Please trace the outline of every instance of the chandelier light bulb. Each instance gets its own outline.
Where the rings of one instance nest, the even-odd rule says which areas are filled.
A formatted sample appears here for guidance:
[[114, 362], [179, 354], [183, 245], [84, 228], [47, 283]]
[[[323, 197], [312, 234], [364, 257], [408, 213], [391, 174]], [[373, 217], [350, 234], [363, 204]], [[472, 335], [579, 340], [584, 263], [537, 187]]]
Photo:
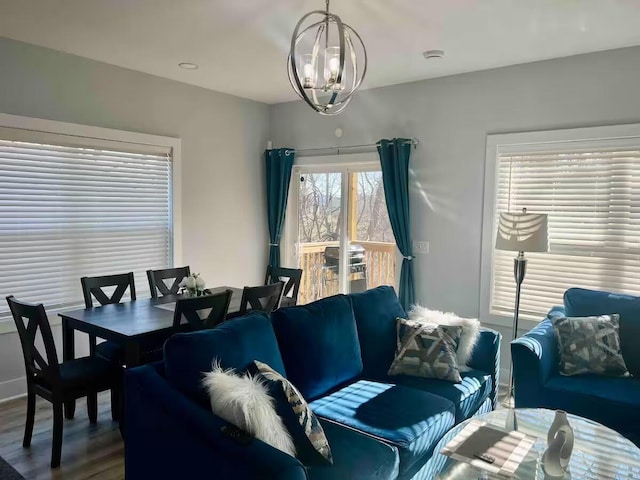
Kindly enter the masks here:
[[325, 50], [325, 60], [327, 67], [325, 70], [325, 81], [327, 82], [327, 86], [331, 88], [335, 86], [338, 76], [340, 69], [340, 47], [330, 47]]
[[[317, 112], [324, 115], [334, 115], [340, 113], [349, 103], [354, 93], [360, 86], [365, 76], [367, 67], [367, 56], [366, 49], [359, 35], [336, 15], [329, 12], [329, 1], [326, 0], [326, 11], [319, 10], [313, 11], [303, 16], [296, 25], [292, 38], [288, 61], [288, 72], [290, 83], [298, 95]], [[320, 79], [318, 75], [318, 69], [322, 69]]]
[[315, 88], [316, 84], [316, 76], [315, 59], [312, 54], [306, 54], [301, 57], [301, 62], [303, 65], [302, 73], [303, 79], [303, 87], [306, 89]]

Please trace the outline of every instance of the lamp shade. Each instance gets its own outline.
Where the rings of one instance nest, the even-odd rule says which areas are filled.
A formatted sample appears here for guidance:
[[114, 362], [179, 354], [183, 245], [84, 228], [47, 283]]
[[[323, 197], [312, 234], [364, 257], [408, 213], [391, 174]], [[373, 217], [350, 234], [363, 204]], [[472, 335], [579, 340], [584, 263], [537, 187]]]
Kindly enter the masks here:
[[502, 250], [528, 252], [548, 252], [548, 216], [545, 214], [540, 214], [521, 212], [514, 213], [508, 212], [500, 214], [499, 218], [496, 242], [496, 249]]

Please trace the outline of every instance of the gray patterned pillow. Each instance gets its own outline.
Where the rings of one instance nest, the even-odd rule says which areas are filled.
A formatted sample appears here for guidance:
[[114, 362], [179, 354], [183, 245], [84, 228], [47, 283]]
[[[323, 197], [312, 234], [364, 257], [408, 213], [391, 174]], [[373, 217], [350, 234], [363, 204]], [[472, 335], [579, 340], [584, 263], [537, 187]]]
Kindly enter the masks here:
[[443, 326], [399, 318], [397, 318], [397, 346], [395, 358], [388, 372], [389, 375], [398, 375], [403, 374], [428, 378], [436, 378], [458, 383], [462, 381], [459, 371], [455, 348], [458, 342], [462, 331], [462, 327]]
[[322, 427], [316, 416], [311, 410], [303, 396], [294, 385], [267, 364], [254, 360], [253, 365], [249, 370], [254, 372], [265, 382], [270, 394], [275, 402], [276, 411], [283, 421], [295, 445], [297, 457], [305, 466], [324, 465], [331, 465], [333, 461], [331, 449]]
[[622, 356], [619, 332], [619, 314], [584, 317], [561, 317], [551, 318], [557, 340], [560, 354], [560, 374], [570, 376], [590, 373], [599, 375], [618, 376], [624, 376], [628, 375], [627, 367]]

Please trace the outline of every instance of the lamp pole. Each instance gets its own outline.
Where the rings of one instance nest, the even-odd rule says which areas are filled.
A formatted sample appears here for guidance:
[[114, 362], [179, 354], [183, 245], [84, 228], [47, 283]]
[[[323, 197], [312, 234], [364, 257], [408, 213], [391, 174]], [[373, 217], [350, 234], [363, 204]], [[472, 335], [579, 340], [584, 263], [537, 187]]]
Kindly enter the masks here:
[[[512, 332], [512, 340], [516, 339], [518, 335], [519, 313], [521, 290], [521, 286], [525, 277], [526, 271], [527, 260], [524, 255], [524, 251], [520, 251], [514, 261], [514, 276], [516, 284], [516, 294], [513, 323]], [[508, 395], [506, 400], [507, 406], [511, 406], [512, 400], [515, 401], [513, 382], [513, 358], [510, 362]]]

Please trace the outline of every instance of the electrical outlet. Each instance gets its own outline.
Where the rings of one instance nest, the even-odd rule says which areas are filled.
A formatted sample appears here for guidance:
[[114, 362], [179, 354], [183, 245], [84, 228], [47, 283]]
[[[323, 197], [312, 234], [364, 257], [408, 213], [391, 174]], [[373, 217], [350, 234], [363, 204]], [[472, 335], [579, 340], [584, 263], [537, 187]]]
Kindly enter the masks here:
[[429, 254], [430, 246], [429, 241], [414, 241], [413, 244], [413, 253], [416, 254]]

